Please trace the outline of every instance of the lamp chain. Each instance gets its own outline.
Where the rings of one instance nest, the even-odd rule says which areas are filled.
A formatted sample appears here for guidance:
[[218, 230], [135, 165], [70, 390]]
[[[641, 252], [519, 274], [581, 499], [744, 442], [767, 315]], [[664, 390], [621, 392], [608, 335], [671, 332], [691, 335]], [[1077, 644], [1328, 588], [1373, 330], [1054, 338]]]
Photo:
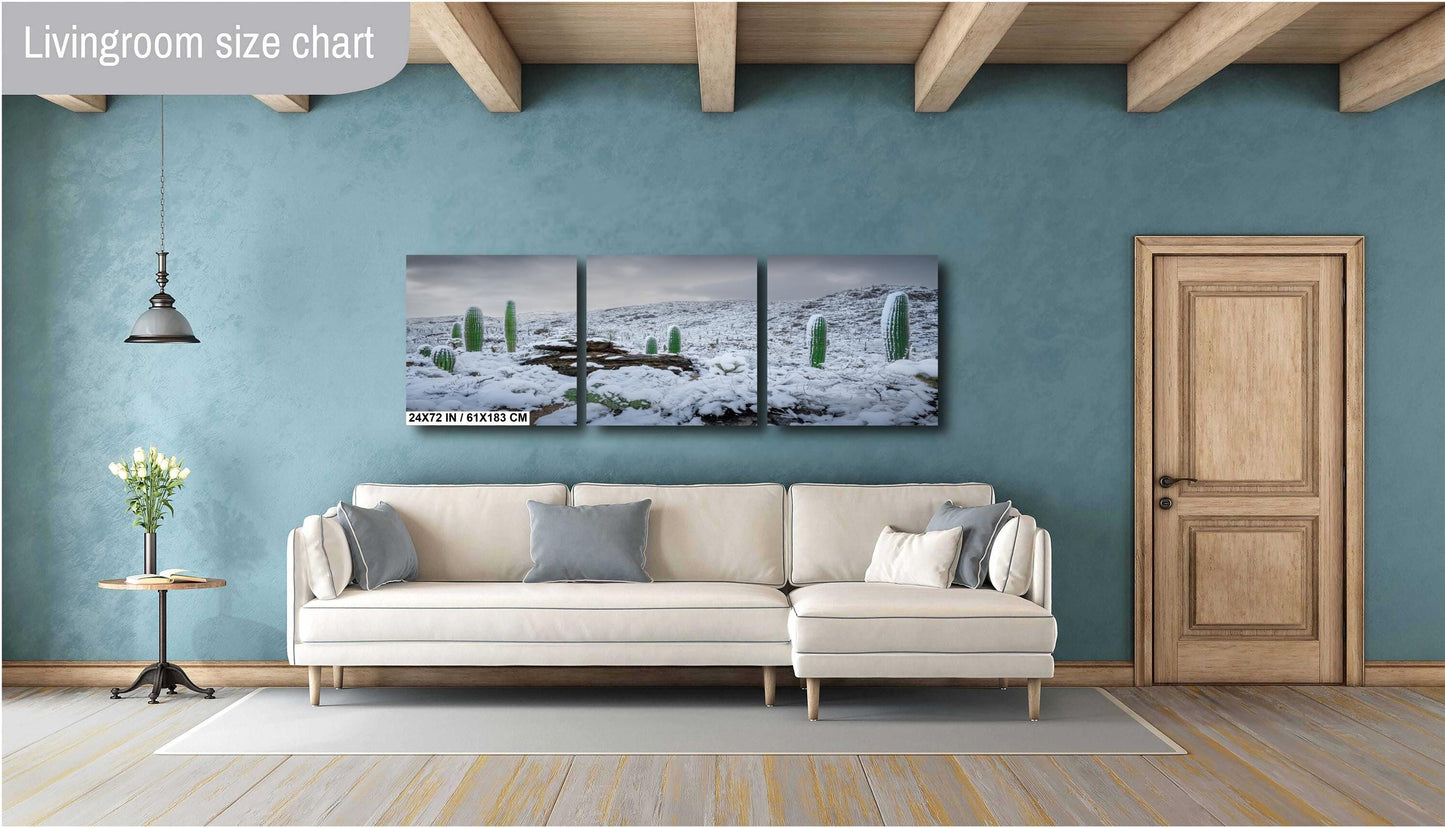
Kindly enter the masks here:
[[165, 138], [164, 114], [165, 100], [163, 94], [160, 99], [160, 163], [159, 186], [160, 196], [159, 200], [160, 216], [160, 250], [165, 252], [165, 167]]

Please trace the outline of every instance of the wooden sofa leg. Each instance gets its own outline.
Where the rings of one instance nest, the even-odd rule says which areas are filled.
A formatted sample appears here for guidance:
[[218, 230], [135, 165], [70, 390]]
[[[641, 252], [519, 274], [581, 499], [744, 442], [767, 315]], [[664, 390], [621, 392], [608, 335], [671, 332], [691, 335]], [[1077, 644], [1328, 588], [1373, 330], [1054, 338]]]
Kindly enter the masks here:
[[321, 665], [312, 665], [308, 667], [309, 689], [310, 704], [313, 706], [319, 706], [320, 702]]
[[819, 706], [820, 688], [821, 680], [817, 678], [806, 678], [808, 717], [810, 721], [817, 721], [819, 716]]
[[776, 666], [763, 666], [763, 684], [765, 705], [768, 707], [773, 707], [775, 702], [776, 686]]
[[999, 689], [1003, 690], [1007, 690], [1009, 686], [1009, 678], [1001, 678], [999, 681]]
[[333, 685], [334, 689], [341, 690], [344, 686], [344, 667], [337, 665], [332, 667], [333, 679]]
[[1029, 717], [1031, 721], [1038, 721], [1040, 717], [1041, 687], [1042, 679], [1036, 678], [1032, 678], [1028, 680], [1028, 695]]

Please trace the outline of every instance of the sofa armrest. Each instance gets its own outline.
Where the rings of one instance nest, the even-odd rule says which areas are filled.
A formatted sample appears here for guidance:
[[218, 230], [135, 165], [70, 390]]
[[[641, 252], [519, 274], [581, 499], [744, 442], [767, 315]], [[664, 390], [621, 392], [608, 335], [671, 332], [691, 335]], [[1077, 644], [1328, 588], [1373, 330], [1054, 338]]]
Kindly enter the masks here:
[[309, 584], [306, 567], [298, 558], [299, 553], [295, 540], [300, 529], [294, 529], [288, 534], [286, 555], [287, 559], [287, 649], [288, 661], [292, 664], [296, 664], [295, 647], [297, 640], [299, 609], [314, 597]]
[[1023, 596], [1052, 613], [1052, 560], [1051, 537], [1046, 530], [1039, 528], [1034, 535], [1033, 547], [1032, 581], [1029, 589]]

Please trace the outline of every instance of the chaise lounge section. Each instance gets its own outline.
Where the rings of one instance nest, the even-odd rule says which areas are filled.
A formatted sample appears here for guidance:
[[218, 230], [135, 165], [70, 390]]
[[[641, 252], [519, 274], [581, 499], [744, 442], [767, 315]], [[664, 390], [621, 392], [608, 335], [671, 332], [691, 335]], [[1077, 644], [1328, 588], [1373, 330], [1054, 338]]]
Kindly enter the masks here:
[[879, 528], [886, 525], [906, 532], [921, 532], [944, 500], [963, 507], [994, 504], [994, 489], [987, 484], [862, 486], [798, 484], [790, 487], [792, 612], [790, 630], [794, 674], [807, 683], [809, 719], [818, 719], [822, 681], [837, 678], [965, 678], [1020, 679], [1028, 682], [1030, 719], [1038, 720], [1042, 679], [1052, 677], [1056, 627], [1050, 597], [1051, 543], [1047, 531], [1033, 529], [1020, 541], [1032, 554], [1030, 587], [1022, 597], [986, 587], [972, 589], [955, 585], [947, 589], [864, 582]]

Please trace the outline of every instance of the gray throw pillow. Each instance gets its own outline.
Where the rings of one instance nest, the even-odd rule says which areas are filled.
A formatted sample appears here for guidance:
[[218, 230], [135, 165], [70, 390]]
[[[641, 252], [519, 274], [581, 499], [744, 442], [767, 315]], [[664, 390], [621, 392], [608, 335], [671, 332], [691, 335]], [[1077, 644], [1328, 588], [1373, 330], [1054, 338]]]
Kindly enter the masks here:
[[408, 530], [400, 517], [388, 503], [381, 502], [374, 508], [370, 509], [343, 502], [338, 504], [338, 516], [349, 547], [353, 565], [353, 576], [360, 589], [371, 590], [387, 584], [417, 579], [419, 572], [417, 553]]
[[523, 581], [530, 583], [566, 581], [599, 582], [652, 582], [644, 567], [651, 499], [612, 505], [572, 506], [554, 505], [528, 501], [531, 525], [531, 555], [534, 565]]
[[976, 507], [959, 507], [947, 500], [929, 521], [925, 531], [938, 531], [958, 527], [962, 528], [961, 549], [954, 582], [972, 588], [978, 588], [987, 582], [987, 555], [993, 539], [1004, 521], [1004, 516], [1012, 506], [1011, 501]]

